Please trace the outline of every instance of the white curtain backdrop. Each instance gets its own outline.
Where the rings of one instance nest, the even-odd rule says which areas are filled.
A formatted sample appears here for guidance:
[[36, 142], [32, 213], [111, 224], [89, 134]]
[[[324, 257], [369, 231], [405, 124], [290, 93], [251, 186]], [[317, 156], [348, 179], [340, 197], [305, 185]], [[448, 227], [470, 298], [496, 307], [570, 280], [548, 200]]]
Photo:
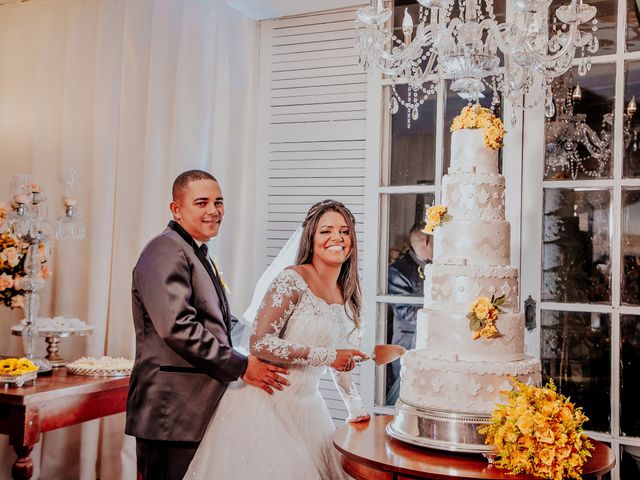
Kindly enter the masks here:
[[[82, 176], [81, 205], [87, 221], [87, 239], [54, 242], [53, 277], [43, 292], [41, 315], [79, 317], [96, 327], [92, 337], [64, 339], [60, 351], [67, 358], [108, 355], [134, 357], [134, 341], [130, 307], [130, 273], [141, 249], [152, 236], [160, 232], [169, 220], [170, 187], [174, 177], [184, 169], [205, 168], [219, 179], [228, 209], [220, 238], [212, 245], [233, 292], [231, 302], [237, 316], [248, 303], [255, 263], [252, 239], [256, 184], [254, 162], [259, 25], [217, 0], [34, 0], [0, 6], [0, 201], [8, 199], [10, 175], [30, 171], [49, 197], [51, 217], [61, 214], [56, 172], [74, 169]], [[32, 454], [36, 466], [35, 479], [135, 479], [135, 441], [123, 436], [124, 414], [45, 434]], [[20, 313], [0, 306], [0, 354], [21, 354], [19, 338], [9, 336], [10, 326], [21, 318]], [[0, 479], [8, 479], [15, 456], [6, 436], [0, 436]]]

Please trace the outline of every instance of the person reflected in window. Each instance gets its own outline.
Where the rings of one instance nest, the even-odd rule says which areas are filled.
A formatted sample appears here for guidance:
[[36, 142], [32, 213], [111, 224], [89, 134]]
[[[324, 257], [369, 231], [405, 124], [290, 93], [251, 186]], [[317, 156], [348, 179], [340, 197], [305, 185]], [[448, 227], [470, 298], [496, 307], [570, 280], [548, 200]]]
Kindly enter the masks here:
[[[410, 248], [399, 258], [389, 266], [388, 279], [388, 295], [423, 297], [424, 274], [425, 264], [431, 263], [433, 255], [433, 237], [422, 232], [426, 224], [422, 223], [415, 223], [409, 231]], [[391, 304], [392, 314], [392, 335], [391, 342], [409, 349], [415, 348], [416, 317], [421, 305], [401, 304]], [[386, 404], [394, 404], [397, 399], [399, 391], [400, 360], [393, 361], [387, 371], [387, 383], [388, 387]]]

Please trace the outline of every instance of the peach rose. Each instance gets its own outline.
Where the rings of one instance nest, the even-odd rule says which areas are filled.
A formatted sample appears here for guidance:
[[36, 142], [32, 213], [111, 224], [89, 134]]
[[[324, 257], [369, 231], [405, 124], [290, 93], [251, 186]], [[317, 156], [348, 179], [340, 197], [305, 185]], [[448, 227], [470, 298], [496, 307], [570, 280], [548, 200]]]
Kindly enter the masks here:
[[17, 204], [25, 204], [29, 203], [29, 197], [25, 194], [17, 194], [13, 196], [13, 201]]
[[11, 308], [24, 308], [24, 298], [21, 294], [17, 296], [13, 297], [11, 301]]
[[516, 425], [523, 434], [528, 435], [534, 430], [535, 424], [531, 415], [521, 415], [516, 422]]
[[538, 440], [543, 443], [552, 444], [554, 443], [554, 436], [552, 431], [548, 428], [544, 428], [535, 432], [535, 435]]
[[476, 316], [479, 320], [482, 320], [486, 318], [489, 310], [487, 306], [483, 304], [478, 304], [474, 310], [474, 312]]
[[6, 257], [6, 261], [10, 267], [14, 267], [18, 265], [20, 261], [20, 254], [18, 250], [14, 247], [10, 247], [5, 250], [4, 253]]
[[7, 289], [12, 288], [14, 284], [13, 277], [7, 274], [4, 274], [0, 275], [0, 291]]

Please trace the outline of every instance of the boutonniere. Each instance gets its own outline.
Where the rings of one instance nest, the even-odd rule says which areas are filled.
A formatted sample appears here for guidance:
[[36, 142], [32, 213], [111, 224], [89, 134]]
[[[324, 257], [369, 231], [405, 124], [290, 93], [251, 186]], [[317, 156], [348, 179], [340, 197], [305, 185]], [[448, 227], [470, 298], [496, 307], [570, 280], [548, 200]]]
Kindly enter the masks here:
[[225, 291], [227, 295], [231, 295], [231, 291], [228, 285], [223, 277], [222, 272], [219, 268], [217, 264], [216, 258], [214, 257], [212, 261], [216, 273], [221, 285]]

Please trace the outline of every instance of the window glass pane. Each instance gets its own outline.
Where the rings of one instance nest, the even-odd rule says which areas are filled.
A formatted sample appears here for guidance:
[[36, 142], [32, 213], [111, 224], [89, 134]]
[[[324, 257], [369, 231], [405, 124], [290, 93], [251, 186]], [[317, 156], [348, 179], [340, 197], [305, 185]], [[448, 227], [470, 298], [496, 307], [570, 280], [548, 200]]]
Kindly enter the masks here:
[[[384, 303], [377, 304], [377, 314], [378, 326], [376, 343], [398, 344], [402, 345], [406, 348], [413, 348], [415, 345], [415, 323], [413, 329], [407, 327], [406, 332], [402, 332], [403, 329], [393, 322], [394, 309], [399, 310], [401, 306]], [[398, 360], [386, 365], [376, 367], [375, 376], [376, 377], [375, 402], [375, 406], [393, 406], [399, 395], [400, 381], [399, 377], [400, 367], [400, 361]], [[412, 305], [405, 308], [404, 313], [408, 316], [415, 313], [423, 305]]]
[[[407, 124], [407, 111], [402, 105], [396, 114], [391, 114], [391, 155], [388, 175], [389, 185], [409, 185], [434, 184], [435, 174], [436, 115], [436, 95], [432, 95], [419, 109], [419, 116], [417, 120], [412, 120], [409, 128]], [[396, 89], [401, 98], [406, 98], [407, 85], [396, 85]], [[391, 87], [387, 90], [391, 95]]]
[[640, 476], [640, 447], [636, 446], [622, 446], [621, 451], [621, 456], [620, 479], [623, 480], [637, 480]]
[[640, 11], [635, 0], [627, 0], [627, 13], [626, 48], [628, 52], [639, 51], [640, 49]]
[[544, 212], [542, 301], [577, 303], [611, 303], [610, 238], [610, 190], [568, 189], [549, 189], [544, 189]]
[[640, 189], [632, 189], [622, 188], [622, 231], [621, 250], [622, 258], [621, 299], [621, 303], [629, 305], [640, 305]]
[[[584, 77], [579, 76], [576, 67], [554, 80], [552, 88], [556, 110], [553, 118], [545, 118], [545, 180], [557, 180], [603, 178], [611, 178], [613, 155], [613, 129], [614, 93], [615, 83], [610, 80], [615, 77], [615, 64], [600, 64], [593, 66], [590, 72]], [[575, 90], [579, 84], [581, 95]]]
[[610, 430], [610, 383], [611, 378], [610, 315], [601, 313], [587, 313], [556, 311], [542, 311], [541, 332], [541, 358], [543, 369], [543, 383], [552, 378], [561, 393], [570, 397], [575, 404], [582, 407], [589, 420], [584, 426], [588, 430], [606, 432]]
[[620, 338], [620, 363], [621, 367], [620, 376], [620, 429], [622, 435], [640, 437], [640, 411], [638, 407], [638, 400], [640, 396], [640, 317], [631, 315], [621, 315]]
[[623, 114], [624, 119], [623, 126], [624, 134], [623, 138], [624, 146], [623, 176], [627, 178], [640, 176], [640, 144], [638, 140], [638, 131], [640, 128], [639, 113], [633, 110], [633, 103], [640, 101], [640, 62], [636, 61], [625, 62], [625, 81], [624, 100], [625, 110]]
[[[390, 208], [388, 214], [389, 228], [388, 233], [387, 280], [380, 290], [389, 295], [413, 297], [415, 303], [400, 303], [386, 304], [384, 313], [385, 323], [378, 325], [384, 335], [382, 342], [401, 345], [408, 349], [414, 348], [417, 311], [422, 307], [422, 298], [424, 294], [424, 266], [432, 260], [432, 237], [422, 233], [425, 206], [434, 204], [434, 193], [424, 194], [394, 194], [385, 199]], [[384, 379], [379, 397], [382, 404], [393, 405], [399, 392], [399, 372], [400, 364], [398, 360], [384, 368]]]
[[[387, 304], [387, 339], [386, 343], [391, 344], [400, 345], [407, 349], [411, 349], [415, 348], [416, 319], [418, 310], [424, 307], [421, 305], [398, 304]], [[393, 406], [398, 398], [400, 385], [400, 360], [399, 359], [388, 364], [386, 368], [385, 395], [385, 405]]]
[[[432, 192], [422, 194], [399, 194], [385, 195], [389, 210], [387, 216], [388, 220], [387, 243], [388, 247], [387, 256], [387, 263], [384, 267], [385, 269], [409, 252], [419, 255], [422, 261], [431, 260], [431, 249], [426, 246], [430, 241], [427, 236], [414, 230], [424, 221], [425, 206], [433, 205], [435, 196]], [[388, 288], [381, 289], [382, 293], [388, 293]], [[414, 231], [411, 235], [412, 226]]]

